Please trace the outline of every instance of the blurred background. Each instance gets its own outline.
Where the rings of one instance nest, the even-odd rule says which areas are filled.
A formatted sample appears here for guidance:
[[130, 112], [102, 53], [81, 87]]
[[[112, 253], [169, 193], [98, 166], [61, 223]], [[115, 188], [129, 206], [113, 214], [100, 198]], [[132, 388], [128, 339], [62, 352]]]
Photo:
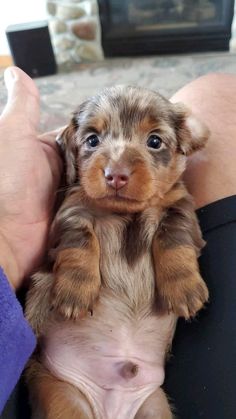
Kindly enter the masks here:
[[7, 96], [3, 84], [3, 69], [13, 62], [35, 78], [41, 94], [41, 130], [53, 128], [66, 122], [74, 108], [84, 99], [104, 87], [119, 83], [130, 84], [137, 84], [157, 90], [168, 97], [187, 82], [203, 74], [221, 71], [236, 73], [236, 18], [234, 0], [6, 0], [1, 0], [0, 13], [0, 111]]

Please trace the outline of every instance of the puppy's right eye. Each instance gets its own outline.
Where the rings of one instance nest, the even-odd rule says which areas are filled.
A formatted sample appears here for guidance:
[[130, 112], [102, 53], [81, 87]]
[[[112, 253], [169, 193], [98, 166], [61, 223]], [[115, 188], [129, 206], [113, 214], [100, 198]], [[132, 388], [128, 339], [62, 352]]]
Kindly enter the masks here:
[[151, 134], [148, 139], [147, 142], [147, 146], [150, 148], [157, 149], [161, 148], [162, 144], [162, 139], [156, 134]]
[[96, 134], [94, 134], [90, 135], [86, 140], [86, 144], [90, 147], [94, 147], [93, 148], [97, 146], [99, 146], [97, 145], [101, 142], [100, 141], [98, 137]]

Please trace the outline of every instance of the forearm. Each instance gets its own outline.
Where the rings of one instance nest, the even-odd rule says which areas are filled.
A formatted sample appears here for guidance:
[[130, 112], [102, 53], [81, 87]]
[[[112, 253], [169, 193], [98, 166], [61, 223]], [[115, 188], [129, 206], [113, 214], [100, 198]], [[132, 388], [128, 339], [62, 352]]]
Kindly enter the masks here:
[[[33, 333], [28, 323], [25, 319], [23, 313], [22, 308], [17, 299], [1, 267], [0, 270], [0, 413], [15, 386], [27, 361], [34, 349], [36, 341]], [[1, 254], [0, 259], [3, 260], [3, 255]], [[8, 262], [4, 264], [8, 267]]]

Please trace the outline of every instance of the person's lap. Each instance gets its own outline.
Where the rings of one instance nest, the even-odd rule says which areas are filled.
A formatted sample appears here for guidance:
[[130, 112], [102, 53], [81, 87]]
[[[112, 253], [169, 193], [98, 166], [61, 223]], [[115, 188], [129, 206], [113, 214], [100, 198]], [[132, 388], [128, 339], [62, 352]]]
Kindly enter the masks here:
[[200, 259], [200, 266], [202, 275], [206, 282], [209, 289], [210, 303], [192, 322], [188, 323], [181, 320], [178, 324], [172, 350], [172, 356], [167, 366], [167, 370], [165, 387], [176, 408], [177, 418], [182, 419], [236, 419], [236, 403], [235, 392], [236, 370], [235, 360], [236, 348], [235, 318], [236, 296], [235, 278], [236, 268], [236, 195], [216, 202], [202, 209], [198, 213], [200, 222], [203, 228], [203, 234], [207, 244]]
[[207, 245], [203, 250], [200, 260], [201, 273], [209, 288], [210, 294], [210, 303], [191, 324], [180, 320], [177, 328], [172, 351], [173, 355], [167, 367], [167, 373], [165, 387], [176, 408], [176, 415], [181, 419], [234, 419], [236, 415], [236, 403], [234, 386], [236, 381], [236, 367], [235, 363], [236, 345], [235, 320], [236, 294], [235, 278], [236, 270], [236, 183], [236, 119], [234, 115], [236, 107], [236, 76], [215, 74], [203, 77], [186, 86], [173, 97], [173, 101], [182, 101], [192, 109], [208, 126], [211, 132], [211, 137], [205, 150], [201, 151], [191, 158], [185, 176], [185, 180], [189, 189], [195, 200], [199, 219]]

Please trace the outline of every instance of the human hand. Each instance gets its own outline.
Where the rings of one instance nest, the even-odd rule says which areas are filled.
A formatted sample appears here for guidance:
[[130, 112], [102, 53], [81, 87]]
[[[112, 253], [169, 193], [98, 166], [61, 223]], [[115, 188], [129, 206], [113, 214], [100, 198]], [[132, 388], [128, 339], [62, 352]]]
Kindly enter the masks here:
[[43, 254], [55, 199], [55, 193], [59, 183], [62, 166], [60, 158], [57, 152], [55, 140], [56, 132], [38, 135], [39, 115], [39, 93], [35, 84], [23, 71], [16, 67], [10, 67], [5, 72], [5, 82], [8, 92], [8, 102], [0, 118], [0, 264], [3, 268], [13, 288], [17, 289], [22, 283], [24, 278], [36, 268]]

